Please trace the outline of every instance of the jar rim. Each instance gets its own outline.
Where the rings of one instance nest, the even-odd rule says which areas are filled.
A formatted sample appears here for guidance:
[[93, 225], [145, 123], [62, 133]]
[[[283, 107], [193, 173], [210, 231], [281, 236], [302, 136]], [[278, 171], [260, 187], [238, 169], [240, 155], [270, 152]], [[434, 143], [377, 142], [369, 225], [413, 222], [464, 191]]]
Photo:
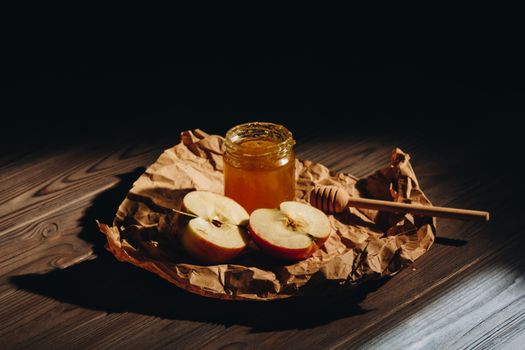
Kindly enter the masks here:
[[[250, 122], [237, 125], [228, 130], [226, 134], [225, 141], [226, 150], [230, 152], [242, 152], [242, 156], [255, 157], [262, 157], [277, 153], [284, 152], [290, 149], [295, 143], [292, 133], [285, 127], [279, 124], [268, 122], [257, 122]], [[262, 134], [260, 135], [279, 140], [271, 145], [260, 147], [265, 151], [254, 154], [249, 152], [250, 149], [242, 146], [242, 143], [236, 142], [240, 139], [245, 138], [256, 137], [254, 135], [258, 132]], [[242, 135], [242, 131], [246, 132], [246, 135]]]

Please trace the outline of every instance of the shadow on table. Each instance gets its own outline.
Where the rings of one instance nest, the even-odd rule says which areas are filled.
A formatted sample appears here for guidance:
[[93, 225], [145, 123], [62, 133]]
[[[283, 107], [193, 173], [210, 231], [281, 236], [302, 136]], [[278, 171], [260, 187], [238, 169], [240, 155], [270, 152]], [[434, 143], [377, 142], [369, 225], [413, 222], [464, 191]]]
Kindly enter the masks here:
[[54, 270], [45, 274], [31, 274], [12, 277], [11, 282], [21, 289], [81, 307], [110, 313], [131, 312], [169, 319], [185, 320], [223, 324], [227, 326], [239, 324], [251, 327], [256, 331], [309, 328], [343, 318], [368, 312], [358, 305], [369, 293], [376, 290], [385, 283], [387, 279], [368, 282], [343, 295], [326, 297], [301, 297], [269, 302], [227, 301], [206, 298], [189, 293], [151, 273], [126, 263], [120, 263], [108, 252], [104, 249], [105, 237], [97, 230], [95, 219], [110, 223], [118, 206], [135, 180], [145, 169], [137, 169], [121, 176], [119, 185], [100, 194], [86, 212], [80, 224], [84, 228], [78, 237], [93, 244], [96, 259], [83, 262], [62, 270]]

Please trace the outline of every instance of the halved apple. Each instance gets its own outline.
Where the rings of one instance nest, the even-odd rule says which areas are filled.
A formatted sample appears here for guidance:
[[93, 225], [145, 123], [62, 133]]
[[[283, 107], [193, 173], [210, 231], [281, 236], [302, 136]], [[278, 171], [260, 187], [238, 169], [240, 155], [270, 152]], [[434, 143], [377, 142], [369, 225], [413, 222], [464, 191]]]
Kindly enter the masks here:
[[204, 191], [195, 191], [188, 193], [183, 199], [181, 210], [194, 216], [181, 220], [181, 228], [178, 234], [183, 247], [192, 256], [201, 262], [218, 264], [228, 262], [237, 256], [246, 246], [249, 240], [246, 229], [249, 220], [249, 216], [245, 209], [232, 199], [215, 193]]
[[295, 261], [305, 259], [312, 255], [328, 238], [331, 232], [331, 225], [326, 215], [320, 210], [309, 205], [293, 201], [281, 202], [279, 209], [257, 209], [251, 213], [249, 224], [249, 231], [256, 244], [266, 253], [279, 259], [290, 261]]

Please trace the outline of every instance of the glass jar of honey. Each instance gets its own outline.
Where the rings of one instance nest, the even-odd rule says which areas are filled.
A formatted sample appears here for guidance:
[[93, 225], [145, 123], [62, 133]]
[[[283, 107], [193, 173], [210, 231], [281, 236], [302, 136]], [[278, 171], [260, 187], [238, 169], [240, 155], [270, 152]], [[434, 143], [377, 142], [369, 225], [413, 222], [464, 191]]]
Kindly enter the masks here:
[[225, 142], [224, 165], [224, 173], [225, 195], [235, 200], [245, 208], [249, 213], [258, 208], [278, 208], [281, 202], [294, 199], [295, 193], [295, 155], [293, 149], [295, 142], [290, 131], [281, 125], [264, 122], [253, 122], [235, 126], [227, 132]]

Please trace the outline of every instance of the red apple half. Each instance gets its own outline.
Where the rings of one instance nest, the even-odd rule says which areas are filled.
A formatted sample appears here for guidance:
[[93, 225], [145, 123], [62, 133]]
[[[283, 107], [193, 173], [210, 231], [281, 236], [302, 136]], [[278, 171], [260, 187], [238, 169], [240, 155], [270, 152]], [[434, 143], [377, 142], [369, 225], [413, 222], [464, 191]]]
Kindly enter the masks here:
[[327, 216], [322, 211], [309, 205], [303, 203], [292, 201], [281, 202], [279, 209], [258, 209], [252, 212], [249, 221], [249, 231], [253, 239], [262, 251], [276, 258], [289, 261], [296, 261], [308, 258], [327, 240], [331, 232], [331, 226]]
[[187, 194], [183, 199], [182, 210], [195, 216], [192, 217], [181, 218], [181, 228], [178, 233], [182, 245], [188, 254], [200, 261], [206, 263], [218, 264], [228, 262], [237, 256], [248, 244], [249, 238], [246, 229], [249, 217], [245, 209], [232, 199], [218, 194], [206, 191], [194, 191]]

